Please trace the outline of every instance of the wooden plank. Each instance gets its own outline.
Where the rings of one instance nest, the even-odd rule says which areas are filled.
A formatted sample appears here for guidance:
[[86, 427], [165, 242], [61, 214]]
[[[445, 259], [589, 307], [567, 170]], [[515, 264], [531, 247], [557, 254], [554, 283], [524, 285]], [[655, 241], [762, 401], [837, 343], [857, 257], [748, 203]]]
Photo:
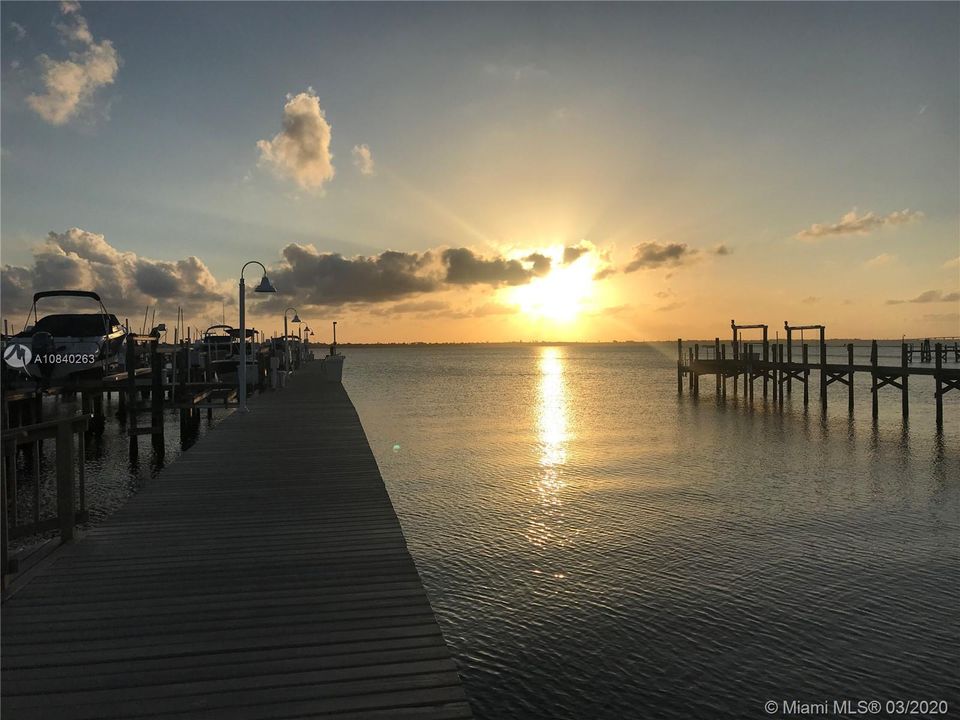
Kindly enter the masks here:
[[228, 417], [102, 525], [78, 542], [66, 546], [3, 606], [3, 713], [18, 718], [111, 718], [144, 716], [249, 718], [312, 717], [322, 714], [356, 718], [470, 718], [470, 710], [455, 664], [443, 639], [354, 407], [341, 386], [322, 381], [320, 364], [309, 364], [292, 376], [287, 389], [252, 400], [250, 413]]

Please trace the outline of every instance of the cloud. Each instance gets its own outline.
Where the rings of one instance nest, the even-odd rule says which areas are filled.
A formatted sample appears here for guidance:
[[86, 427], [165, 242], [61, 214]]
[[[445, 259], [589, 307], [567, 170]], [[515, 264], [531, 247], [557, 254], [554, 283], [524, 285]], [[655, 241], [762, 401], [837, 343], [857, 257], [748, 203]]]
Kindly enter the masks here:
[[617, 270], [613, 266], [608, 266], [598, 271], [593, 277], [594, 281], [599, 281], [616, 274]]
[[595, 248], [592, 244], [585, 241], [582, 241], [576, 245], [564, 247], [562, 263], [566, 265], [573, 263], [583, 255], [590, 252]]
[[868, 260], [864, 263], [866, 267], [872, 268], [876, 268], [884, 266], [894, 262], [898, 256], [887, 253], [882, 253]]
[[810, 304], [815, 304], [820, 302], [821, 298], [817, 296], [808, 296], [799, 301], [803, 304], [812, 305]]
[[292, 179], [302, 190], [319, 189], [334, 177], [335, 171], [330, 150], [331, 128], [320, 105], [318, 97], [311, 87], [306, 91], [293, 96], [289, 95], [283, 111], [282, 131], [269, 140], [259, 140], [256, 145], [260, 151], [260, 164], [271, 168], [278, 177]]
[[193, 256], [173, 261], [155, 260], [118, 250], [108, 243], [103, 235], [86, 231], [75, 227], [62, 233], [50, 232], [45, 243], [34, 250], [33, 264], [29, 267], [4, 265], [2, 272], [2, 299], [5, 309], [25, 312], [30, 306], [34, 291], [57, 289], [80, 289], [97, 291], [109, 310], [120, 316], [140, 311], [144, 306], [158, 303], [181, 304], [188, 308], [190, 313], [204, 311], [209, 304], [218, 304], [229, 294], [229, 287], [219, 283], [201, 260]]
[[532, 263], [531, 274], [538, 276], [546, 275], [550, 271], [552, 264], [551, 258], [540, 253], [533, 253], [524, 258], [524, 261]]
[[9, 26], [14, 33], [14, 37], [15, 41], [19, 41], [25, 38], [27, 34], [26, 30], [24, 26], [16, 22], [10, 22]]
[[347, 258], [337, 253], [319, 253], [314, 246], [289, 243], [282, 251], [284, 262], [279, 268], [271, 269], [270, 274], [280, 296], [273, 304], [286, 303], [291, 296], [298, 298], [298, 302], [311, 305], [337, 306], [350, 303], [370, 303], [396, 300], [407, 296], [440, 289], [440, 282], [433, 271], [434, 257], [430, 252], [420, 254], [387, 250], [378, 255]]
[[733, 249], [723, 243], [720, 243], [713, 248], [713, 254], [720, 256], [725, 256], [733, 254]]
[[945, 269], [951, 269], [960, 268], [960, 256], [950, 259], [945, 262], [942, 267]]
[[922, 293], [916, 297], [908, 300], [897, 299], [891, 300], [887, 300], [886, 304], [891, 305], [910, 303], [924, 304], [928, 303], [949, 302], [960, 302], [960, 292], [951, 292], [945, 294], [938, 290], [929, 290]]
[[663, 267], [673, 267], [681, 265], [696, 257], [697, 251], [691, 249], [684, 243], [661, 243], [653, 241], [634, 246], [634, 259], [624, 268], [623, 273], [630, 273], [643, 269], [653, 269]]
[[69, 52], [69, 60], [55, 60], [42, 53], [37, 59], [42, 71], [43, 92], [28, 95], [26, 99], [28, 106], [48, 123], [59, 126], [67, 123], [92, 103], [93, 97], [97, 90], [114, 82], [120, 67], [121, 59], [110, 40], [96, 42], [76, 2], [62, 2], [59, 8], [63, 19], [54, 25], [65, 43], [80, 46], [79, 50]]
[[446, 267], [445, 282], [452, 284], [461, 284], [516, 285], [525, 284], [538, 274], [535, 261], [533, 268], [527, 269], [521, 261], [502, 258], [485, 259], [466, 248], [452, 248], [442, 251], [442, 260]]
[[882, 227], [898, 225], [922, 219], [924, 213], [907, 209], [892, 212], [886, 215], [876, 215], [871, 211], [859, 216], [855, 208], [841, 217], [839, 222], [831, 224], [814, 224], [809, 228], [798, 233], [795, 238], [801, 240], [816, 240], [824, 237], [850, 235], [866, 235]]
[[424, 300], [399, 303], [386, 307], [370, 309], [374, 315], [388, 316], [393, 314], [424, 313], [436, 313], [448, 309], [449, 305], [445, 302], [437, 300]]
[[355, 145], [352, 150], [353, 162], [362, 175], [369, 176], [375, 175], [375, 166], [369, 146], [365, 144]]
[[681, 301], [677, 301], [668, 303], [657, 308], [656, 309], [657, 312], [666, 312], [678, 309], [683, 306], [684, 303]]

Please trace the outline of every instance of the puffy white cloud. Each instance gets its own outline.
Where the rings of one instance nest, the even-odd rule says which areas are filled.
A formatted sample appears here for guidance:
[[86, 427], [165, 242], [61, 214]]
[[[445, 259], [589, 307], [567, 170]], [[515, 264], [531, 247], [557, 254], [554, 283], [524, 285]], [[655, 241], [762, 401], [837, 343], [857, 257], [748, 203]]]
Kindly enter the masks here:
[[55, 25], [65, 43], [80, 46], [81, 49], [69, 52], [68, 60], [56, 60], [43, 53], [37, 59], [42, 71], [43, 92], [28, 95], [27, 104], [44, 120], [54, 125], [66, 124], [90, 104], [97, 90], [114, 82], [120, 67], [121, 59], [110, 40], [97, 42], [90, 31], [86, 20], [79, 12], [79, 4], [75, 2], [64, 2], [60, 5], [62, 20]]
[[369, 146], [365, 144], [353, 146], [352, 152], [353, 160], [355, 166], [363, 175], [370, 176], [375, 175], [375, 166]]
[[830, 224], [814, 224], [810, 227], [798, 233], [795, 237], [800, 240], [817, 240], [825, 237], [849, 235], [865, 235], [885, 226], [894, 226], [922, 219], [924, 213], [907, 209], [892, 212], [886, 215], [877, 215], [871, 211], [859, 216], [855, 208], [849, 212], [843, 215], [838, 222]]
[[30, 267], [4, 265], [2, 269], [2, 301], [6, 311], [24, 311], [29, 307], [34, 291], [57, 289], [80, 289], [98, 291], [110, 311], [120, 315], [141, 311], [145, 305], [182, 303], [191, 313], [201, 312], [211, 304], [218, 305], [230, 292], [230, 286], [219, 283], [201, 260], [193, 256], [173, 261], [154, 260], [116, 249], [108, 243], [103, 235], [72, 227], [63, 233], [50, 232], [44, 244], [35, 249], [33, 263]]
[[261, 140], [256, 144], [260, 151], [260, 164], [271, 168], [279, 177], [291, 179], [302, 189], [319, 189], [334, 177], [333, 157], [330, 151], [331, 128], [320, 105], [318, 96], [311, 87], [305, 92], [288, 96], [283, 112], [282, 131], [269, 140]]
[[15, 37], [16, 42], [26, 37], [27, 32], [24, 26], [14, 21], [9, 24], [9, 27], [13, 30]]

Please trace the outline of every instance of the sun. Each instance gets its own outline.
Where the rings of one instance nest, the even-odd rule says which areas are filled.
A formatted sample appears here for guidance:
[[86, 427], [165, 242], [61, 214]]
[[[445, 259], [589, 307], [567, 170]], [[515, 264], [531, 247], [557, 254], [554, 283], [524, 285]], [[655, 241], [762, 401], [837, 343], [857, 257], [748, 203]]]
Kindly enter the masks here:
[[573, 323], [587, 307], [594, 294], [596, 262], [592, 254], [586, 253], [569, 264], [562, 264], [563, 250], [561, 246], [537, 251], [552, 258], [551, 269], [545, 276], [535, 278], [527, 284], [509, 289], [507, 301], [519, 308], [523, 314], [532, 319], [545, 319], [561, 324]]

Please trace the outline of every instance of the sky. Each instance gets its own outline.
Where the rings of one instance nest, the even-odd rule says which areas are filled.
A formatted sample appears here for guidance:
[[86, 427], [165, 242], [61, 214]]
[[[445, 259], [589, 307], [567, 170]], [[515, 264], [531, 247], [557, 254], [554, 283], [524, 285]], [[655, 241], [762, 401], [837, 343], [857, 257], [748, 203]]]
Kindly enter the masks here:
[[[248, 324], [270, 333], [282, 330], [284, 310], [294, 308], [323, 341], [337, 319], [339, 340], [356, 342], [593, 341], [727, 337], [731, 318], [746, 324], [823, 323], [832, 337], [960, 336], [960, 5], [953, 3], [531, 3], [1, 3], [2, 76], [0, 120], [0, 240], [3, 317], [20, 330], [34, 291], [64, 288], [96, 290], [119, 317], [141, 318], [147, 307], [172, 327], [181, 306], [192, 329], [238, 320], [237, 282], [246, 261], [262, 261], [278, 293], [247, 295]], [[243, 277], [254, 287], [263, 271], [251, 264]]]

